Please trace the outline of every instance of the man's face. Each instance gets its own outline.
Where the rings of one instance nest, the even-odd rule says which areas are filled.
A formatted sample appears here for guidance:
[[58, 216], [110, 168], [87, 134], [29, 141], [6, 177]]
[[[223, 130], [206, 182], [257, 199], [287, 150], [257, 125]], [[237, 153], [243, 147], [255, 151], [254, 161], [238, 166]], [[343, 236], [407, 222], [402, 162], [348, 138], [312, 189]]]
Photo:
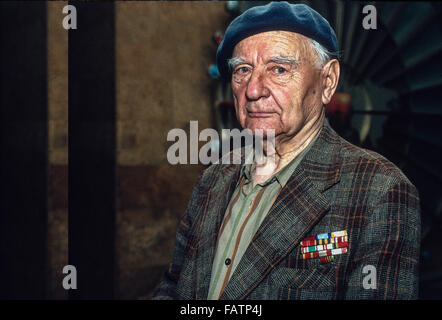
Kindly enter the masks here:
[[316, 66], [317, 60], [308, 38], [296, 33], [284, 31], [270, 31], [251, 36], [241, 41], [235, 46], [231, 62], [233, 67], [232, 81], [231, 81], [236, 112], [238, 120], [242, 127], [250, 129], [254, 132], [258, 129], [275, 129], [275, 136], [285, 136], [289, 138], [295, 136], [308, 120], [318, 117], [322, 110], [321, 94], [320, 71]]

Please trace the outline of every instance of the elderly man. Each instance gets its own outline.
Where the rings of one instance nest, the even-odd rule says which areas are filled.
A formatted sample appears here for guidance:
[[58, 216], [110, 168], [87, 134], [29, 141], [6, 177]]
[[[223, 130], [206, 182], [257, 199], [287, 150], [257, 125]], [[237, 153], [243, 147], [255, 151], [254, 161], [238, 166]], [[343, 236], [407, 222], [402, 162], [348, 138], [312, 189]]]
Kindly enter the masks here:
[[325, 119], [325, 107], [335, 92], [340, 74], [340, 64], [333, 56], [338, 51], [335, 33], [324, 18], [306, 5], [279, 2], [249, 9], [231, 23], [217, 52], [217, 62], [221, 75], [230, 78], [237, 117], [242, 127], [256, 132], [262, 129], [265, 138], [272, 129], [275, 134], [275, 151], [272, 163], [259, 164], [269, 169], [258, 172], [258, 164], [217, 164], [206, 169], [194, 188], [190, 202], [178, 229], [173, 260], [154, 294], [155, 299], [411, 299], [418, 296], [418, 268], [420, 237], [419, 193], [399, 169], [379, 154], [356, 147], [337, 135]]

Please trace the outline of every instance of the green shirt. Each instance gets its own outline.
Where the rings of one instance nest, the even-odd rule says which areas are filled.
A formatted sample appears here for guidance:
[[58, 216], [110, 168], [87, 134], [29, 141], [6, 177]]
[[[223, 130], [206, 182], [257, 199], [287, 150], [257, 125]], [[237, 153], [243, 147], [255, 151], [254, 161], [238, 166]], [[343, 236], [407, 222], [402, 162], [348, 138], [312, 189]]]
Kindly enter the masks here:
[[211, 280], [207, 299], [212, 300], [219, 299], [221, 294], [251, 241], [265, 217], [270, 210], [279, 193], [294, 172], [296, 168], [319, 135], [319, 132], [315, 138], [311, 141], [303, 151], [277, 173], [266, 181], [253, 187], [252, 175], [255, 165], [251, 164], [242, 165], [240, 173], [240, 178], [226, 211], [222, 225], [219, 232], [212, 269]]

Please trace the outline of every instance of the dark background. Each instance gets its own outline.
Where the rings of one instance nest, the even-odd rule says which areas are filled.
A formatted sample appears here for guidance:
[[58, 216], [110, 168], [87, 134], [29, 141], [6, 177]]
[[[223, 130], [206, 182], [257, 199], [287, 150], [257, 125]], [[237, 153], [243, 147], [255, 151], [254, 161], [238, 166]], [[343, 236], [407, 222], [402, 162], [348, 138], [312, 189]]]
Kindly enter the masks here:
[[[77, 30], [66, 31], [62, 26], [64, 1], [48, 2], [0, 2], [0, 58], [1, 140], [0, 290], [1, 299], [141, 299], [149, 297], [171, 257], [176, 228], [203, 165], [170, 165], [165, 157], [170, 144], [166, 139], [169, 130], [180, 127], [189, 133], [189, 121], [198, 120], [199, 129], [235, 127], [229, 85], [209, 75], [209, 66], [215, 63], [216, 42], [213, 37], [217, 31], [223, 32], [232, 19], [253, 4], [248, 2], [93, 2], [68, 2], [77, 8]], [[328, 108], [328, 117], [335, 129], [352, 142], [382, 154], [399, 166], [420, 191], [422, 210], [422, 236], [420, 294], [421, 299], [442, 299], [442, 250], [438, 239], [442, 237], [442, 140], [440, 100], [442, 96], [442, 6], [440, 2], [374, 2], [377, 12], [377, 30], [364, 30], [362, 24], [364, 3], [352, 1], [302, 1], [318, 11], [331, 23], [337, 34], [341, 51], [342, 74], [333, 107]], [[64, 275], [61, 269], [68, 264], [76, 265], [78, 273], [78, 289], [67, 292], [61, 285]]]

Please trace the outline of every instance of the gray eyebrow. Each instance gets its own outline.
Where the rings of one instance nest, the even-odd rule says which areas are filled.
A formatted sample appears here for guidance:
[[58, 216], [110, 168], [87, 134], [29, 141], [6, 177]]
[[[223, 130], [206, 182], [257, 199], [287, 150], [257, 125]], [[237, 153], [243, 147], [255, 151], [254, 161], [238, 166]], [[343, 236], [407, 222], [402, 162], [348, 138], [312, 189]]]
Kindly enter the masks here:
[[299, 62], [298, 59], [295, 58], [290, 56], [274, 56], [269, 59], [268, 62], [271, 62], [279, 64], [291, 65], [295, 66], [299, 66]]
[[232, 71], [236, 68], [235, 67], [241, 64], [245, 64], [247, 62], [243, 59], [238, 57], [234, 57], [228, 60], [228, 64], [230, 71]]
[[[272, 56], [268, 61], [268, 62], [272, 62], [274, 63], [288, 65], [299, 66], [299, 62], [296, 58], [289, 56]], [[243, 59], [239, 57], [234, 57], [228, 60], [228, 65], [231, 72], [235, 69], [235, 67], [241, 64], [246, 64], [247, 62]]]

